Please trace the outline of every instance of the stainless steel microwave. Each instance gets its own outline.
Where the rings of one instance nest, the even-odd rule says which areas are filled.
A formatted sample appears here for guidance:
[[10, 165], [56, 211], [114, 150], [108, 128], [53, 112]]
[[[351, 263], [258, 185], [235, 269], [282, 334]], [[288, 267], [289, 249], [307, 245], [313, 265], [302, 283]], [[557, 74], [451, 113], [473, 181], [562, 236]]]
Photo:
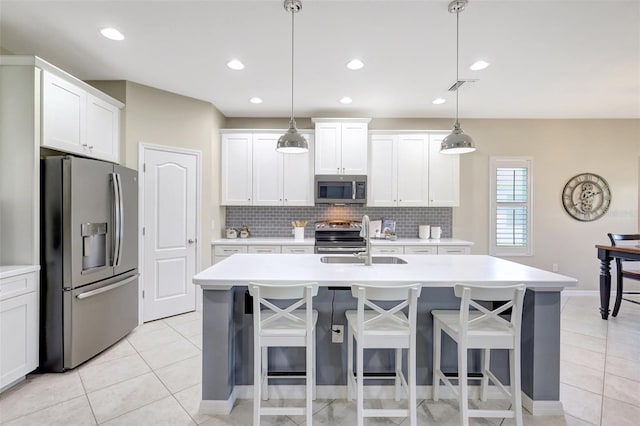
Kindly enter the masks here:
[[315, 202], [329, 204], [366, 204], [366, 197], [367, 175], [315, 175]]

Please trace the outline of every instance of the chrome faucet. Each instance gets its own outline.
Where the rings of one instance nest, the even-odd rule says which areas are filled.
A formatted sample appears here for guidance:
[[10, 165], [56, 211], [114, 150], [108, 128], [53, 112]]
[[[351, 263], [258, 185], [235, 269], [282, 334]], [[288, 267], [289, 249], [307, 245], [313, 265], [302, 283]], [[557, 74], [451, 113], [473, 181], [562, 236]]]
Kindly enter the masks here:
[[360, 259], [365, 258], [365, 265], [370, 266], [372, 265], [372, 257], [370, 235], [369, 236], [370, 226], [370, 220], [368, 215], [363, 215], [362, 219], [361, 226], [360, 236], [365, 238], [366, 247], [366, 251], [357, 253], [354, 255]]

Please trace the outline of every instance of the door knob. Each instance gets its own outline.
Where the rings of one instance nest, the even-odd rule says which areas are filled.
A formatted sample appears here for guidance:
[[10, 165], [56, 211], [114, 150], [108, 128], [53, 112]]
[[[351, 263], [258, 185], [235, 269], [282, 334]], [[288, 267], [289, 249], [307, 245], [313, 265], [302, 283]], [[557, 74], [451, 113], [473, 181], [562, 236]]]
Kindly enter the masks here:
[[188, 243], [191, 244], [195, 243], [197, 241], [194, 239], [188, 239]]

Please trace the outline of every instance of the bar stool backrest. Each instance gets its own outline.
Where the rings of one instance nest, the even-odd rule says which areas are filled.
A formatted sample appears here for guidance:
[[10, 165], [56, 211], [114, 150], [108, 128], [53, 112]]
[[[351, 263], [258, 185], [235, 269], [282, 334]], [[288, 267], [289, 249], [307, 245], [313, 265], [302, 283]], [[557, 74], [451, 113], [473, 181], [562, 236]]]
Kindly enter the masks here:
[[[259, 335], [262, 328], [277, 320], [285, 318], [293, 322], [302, 324], [306, 322], [307, 334], [309, 334], [312, 327], [311, 321], [312, 317], [312, 298], [318, 294], [318, 283], [316, 282], [293, 285], [276, 285], [257, 283], [253, 282], [249, 284], [249, 293], [253, 297], [254, 331]], [[270, 302], [270, 300], [293, 300], [286, 308], [281, 308]], [[306, 313], [305, 320], [292, 314], [293, 311], [303, 306], [304, 304]], [[263, 320], [262, 306], [266, 307], [268, 311], [272, 311], [275, 313]]]
[[[365, 330], [381, 322], [393, 323], [394, 322], [405, 326], [410, 329], [415, 326], [417, 303], [417, 299], [421, 292], [422, 285], [418, 283], [417, 284], [398, 286], [377, 286], [358, 284], [352, 284], [352, 295], [358, 299], [358, 329]], [[400, 302], [389, 309], [384, 309], [373, 301], [398, 301]], [[379, 314], [364, 322], [364, 312], [366, 306]], [[399, 312], [407, 306], [409, 307], [408, 321], [396, 315]]]
[[[460, 334], [465, 335], [470, 327], [491, 320], [514, 330], [514, 335], [520, 336], [520, 330], [522, 314], [522, 309], [525, 291], [525, 285], [521, 284], [504, 286], [476, 286], [465, 284], [456, 284], [454, 288], [455, 295], [461, 298], [460, 317]], [[478, 301], [489, 301], [506, 302], [497, 308], [492, 310], [476, 302]], [[483, 314], [469, 321], [469, 313], [472, 307], [479, 311]], [[509, 321], [499, 315], [509, 309], [512, 308], [510, 320]]]

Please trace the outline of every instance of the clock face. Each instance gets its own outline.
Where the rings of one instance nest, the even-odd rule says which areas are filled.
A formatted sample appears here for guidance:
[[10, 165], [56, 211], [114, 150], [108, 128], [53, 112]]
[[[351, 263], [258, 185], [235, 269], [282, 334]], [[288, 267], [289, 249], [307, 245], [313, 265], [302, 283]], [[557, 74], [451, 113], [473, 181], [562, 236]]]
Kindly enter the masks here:
[[592, 221], [600, 218], [606, 213], [610, 205], [611, 199], [611, 194], [609, 186], [605, 179], [598, 175], [590, 173], [583, 173], [573, 177], [568, 181], [563, 190], [563, 205], [568, 214], [579, 221]]

